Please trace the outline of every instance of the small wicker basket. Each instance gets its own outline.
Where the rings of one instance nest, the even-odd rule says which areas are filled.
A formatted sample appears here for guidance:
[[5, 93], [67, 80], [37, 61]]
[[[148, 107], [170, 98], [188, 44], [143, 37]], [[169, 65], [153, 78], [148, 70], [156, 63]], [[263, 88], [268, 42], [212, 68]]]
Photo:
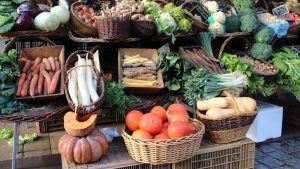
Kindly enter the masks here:
[[129, 15], [122, 17], [104, 18], [97, 18], [96, 21], [97, 26], [98, 30], [99, 38], [104, 39], [125, 39], [129, 37], [130, 30], [131, 24], [130, 15]]
[[132, 21], [132, 27], [131, 29], [133, 34], [139, 37], [146, 38], [144, 37], [149, 37], [155, 35], [156, 31], [156, 26], [154, 22], [152, 21]]
[[71, 5], [70, 12], [71, 17], [70, 18], [70, 22], [72, 30], [77, 34], [82, 37], [97, 37], [98, 32], [97, 28], [96, 28], [89, 26], [84, 22], [75, 14], [74, 9], [75, 6], [81, 4], [80, 2], [76, 2]]
[[70, 69], [74, 67], [75, 63], [77, 60], [77, 54], [84, 54], [88, 53], [88, 57], [93, 60], [93, 53], [90, 53], [92, 52], [81, 50], [83, 51], [77, 51], [71, 54], [68, 58], [66, 62], [65, 69], [66, 70], [65, 77], [65, 92], [67, 101], [69, 105], [72, 110], [80, 115], [86, 115], [95, 111], [101, 109], [104, 101], [105, 88], [104, 87], [104, 81], [103, 72], [99, 72], [95, 67], [92, 68], [96, 71], [98, 90], [99, 98], [96, 102], [91, 104], [87, 106], [84, 106], [80, 105], [76, 107], [76, 106], [71, 99], [71, 98], [68, 91], [68, 74]]
[[235, 105], [235, 109], [236, 115], [234, 116], [230, 116], [218, 118], [214, 118], [208, 117], [200, 112], [199, 110], [196, 110], [196, 114], [200, 117], [200, 119], [205, 125], [208, 132], [208, 134], [213, 142], [220, 144], [228, 143], [244, 139], [248, 130], [250, 127], [256, 116], [258, 111], [240, 114], [240, 111], [232, 95], [228, 92], [224, 92], [224, 94], [230, 98], [233, 102]]
[[129, 155], [135, 160], [144, 163], [148, 163], [154, 165], [173, 163], [185, 160], [190, 158], [194, 156], [197, 151], [199, 150], [203, 135], [205, 131], [205, 127], [202, 122], [195, 119], [190, 119], [190, 121], [195, 127], [197, 132], [195, 134], [176, 139], [159, 140], [145, 139], [140, 139], [133, 137], [129, 134], [130, 132], [126, 127], [122, 131], [122, 138], [123, 136]]

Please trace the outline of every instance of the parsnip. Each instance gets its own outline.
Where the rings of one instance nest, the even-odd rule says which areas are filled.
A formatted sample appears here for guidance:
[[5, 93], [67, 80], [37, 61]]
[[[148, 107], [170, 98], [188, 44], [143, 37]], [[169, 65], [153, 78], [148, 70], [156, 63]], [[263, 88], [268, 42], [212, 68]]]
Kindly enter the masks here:
[[[93, 71], [94, 71], [91, 67], [87, 66], [86, 69], [86, 80], [89, 93], [91, 97], [91, 99], [94, 103], [95, 102], [99, 99], [99, 94], [98, 96], [97, 90], [94, 85], [93, 80]], [[88, 65], [92, 66], [92, 61], [90, 60], [86, 57], [86, 65]]]
[[206, 100], [201, 100], [197, 101], [197, 109], [201, 111], [205, 111], [211, 108], [225, 108], [229, 106], [229, 101], [224, 97], [217, 97], [215, 98], [214, 98]]
[[78, 88], [77, 86], [76, 71], [74, 70], [72, 70], [68, 76], [68, 81], [69, 79], [68, 86], [68, 91], [71, 98], [71, 99], [76, 106], [78, 106], [78, 90], [77, 92]]
[[[85, 68], [86, 67], [78, 67], [77, 70], [78, 89], [78, 96], [81, 97], [77, 100], [81, 100], [83, 105], [85, 106], [90, 105], [90, 97], [88, 87], [87, 85], [85, 75], [86, 77]], [[84, 66], [85, 64], [85, 59], [80, 59], [82, 58], [78, 55], [77, 54], [78, 58], [78, 66]]]

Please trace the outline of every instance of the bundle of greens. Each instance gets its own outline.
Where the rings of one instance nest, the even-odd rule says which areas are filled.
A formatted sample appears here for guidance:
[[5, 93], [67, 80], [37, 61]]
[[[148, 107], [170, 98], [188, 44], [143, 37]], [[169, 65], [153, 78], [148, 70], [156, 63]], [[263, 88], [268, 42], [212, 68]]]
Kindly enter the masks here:
[[[32, 143], [38, 139], [39, 138], [37, 134], [35, 133], [31, 133], [33, 134], [25, 134], [24, 136], [20, 135], [19, 138], [19, 145], [23, 145], [27, 143]], [[8, 142], [8, 144], [11, 148], [13, 144], [13, 139], [11, 138]]]
[[171, 52], [166, 52], [164, 53], [160, 53], [160, 64], [159, 66], [162, 71], [163, 75], [164, 83], [165, 87], [170, 91], [175, 92], [179, 92], [183, 90], [184, 82], [183, 77], [190, 73], [190, 72], [193, 68], [191, 65], [186, 62], [180, 54]]
[[214, 55], [213, 54], [211, 42], [213, 38], [212, 34], [208, 32], [200, 32], [198, 35], [198, 39], [199, 39], [201, 44], [206, 51], [210, 56], [212, 58], [214, 58]]
[[11, 138], [13, 134], [12, 131], [12, 130], [5, 128], [3, 128], [0, 132], [0, 140], [7, 139]]
[[278, 85], [282, 88], [289, 92], [290, 92], [295, 95], [298, 100], [300, 100], [300, 69], [299, 71], [300, 65], [300, 59], [299, 52], [293, 50], [288, 48], [282, 48], [280, 52], [274, 53], [274, 57], [272, 60], [273, 64], [279, 69], [279, 77], [277, 81]]
[[20, 74], [17, 62], [17, 54], [16, 50], [12, 49], [7, 54], [3, 53], [0, 53], [0, 111], [1, 109], [0, 114], [11, 114], [15, 112], [24, 110], [27, 106], [25, 104], [19, 101], [13, 100], [13, 96], [15, 92], [15, 86], [17, 79], [18, 78]]
[[269, 96], [273, 94], [273, 89], [275, 86], [275, 84], [266, 84], [264, 79], [265, 78], [261, 77], [254, 72], [251, 66], [247, 63], [240, 61], [236, 55], [228, 54], [229, 53], [224, 53], [223, 55], [220, 63], [224, 65], [226, 68], [227, 72], [231, 73], [237, 71], [239, 71], [246, 75], [248, 77], [248, 81], [247, 90], [250, 94], [254, 94], [258, 91], [263, 94], [261, 95], [268, 96]]
[[106, 81], [105, 84], [105, 89], [106, 93], [105, 98], [105, 102], [103, 108], [103, 112], [104, 116], [108, 114], [111, 110], [115, 108], [117, 112], [121, 114], [121, 115], [125, 115], [124, 113], [126, 112], [128, 107], [133, 104], [140, 103], [140, 99], [136, 97], [126, 95], [123, 90], [124, 88], [122, 85], [112, 81]]
[[185, 98], [186, 98], [189, 105], [193, 105], [197, 100], [202, 99], [209, 99], [215, 97], [219, 95], [225, 90], [234, 90], [238, 88], [244, 88], [248, 85], [248, 81], [247, 77], [240, 72], [236, 72], [228, 74], [220, 74], [212, 73], [206, 70], [202, 69], [198, 69], [196, 70], [192, 70], [190, 75], [185, 76], [184, 93]]

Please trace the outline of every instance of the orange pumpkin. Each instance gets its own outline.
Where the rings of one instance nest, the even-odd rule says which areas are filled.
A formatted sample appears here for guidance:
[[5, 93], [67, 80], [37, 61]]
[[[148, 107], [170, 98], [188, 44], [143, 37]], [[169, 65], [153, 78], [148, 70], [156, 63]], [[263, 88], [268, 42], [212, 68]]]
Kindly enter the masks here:
[[189, 122], [189, 117], [186, 107], [184, 105], [177, 103], [173, 104], [172, 104], [168, 107], [167, 112], [166, 114], [169, 122], [181, 121], [184, 122]]
[[139, 130], [134, 131], [132, 135], [134, 137], [141, 139], [152, 139], [153, 137], [149, 132], [138, 129]]
[[166, 109], [161, 106], [154, 106], [149, 113], [152, 113], [158, 115], [161, 119], [163, 123], [165, 121], [167, 117], [166, 116], [166, 111], [167, 113]]
[[175, 122], [170, 123], [168, 130], [169, 137], [172, 138], [178, 138], [190, 135], [195, 133], [195, 131], [196, 131], [194, 126], [190, 123], [183, 122], [179, 121], [175, 121]]
[[77, 116], [74, 112], [67, 112], [64, 116], [64, 126], [65, 130], [69, 135], [76, 136], [84, 136], [88, 134], [96, 128], [95, 126], [96, 124], [97, 114], [92, 114], [88, 117], [83, 118], [85, 119], [79, 119], [85, 121], [79, 121], [79, 120]]
[[158, 115], [150, 113], [146, 113], [148, 114], [144, 114], [141, 118], [139, 124], [140, 129], [148, 132], [152, 135], [158, 134], [161, 131], [162, 127], [162, 121], [160, 117]]
[[125, 118], [125, 122], [130, 131], [134, 132], [135, 130], [139, 129], [139, 121], [140, 119], [143, 115], [143, 113], [137, 110], [133, 110], [129, 112], [128, 112]]
[[68, 134], [63, 135], [60, 139], [58, 145], [58, 149], [61, 154], [68, 162], [85, 163], [93, 162], [99, 160], [103, 155], [107, 154], [108, 148], [109, 147], [108, 142], [105, 136], [97, 129], [95, 129], [85, 137], [75, 137]]

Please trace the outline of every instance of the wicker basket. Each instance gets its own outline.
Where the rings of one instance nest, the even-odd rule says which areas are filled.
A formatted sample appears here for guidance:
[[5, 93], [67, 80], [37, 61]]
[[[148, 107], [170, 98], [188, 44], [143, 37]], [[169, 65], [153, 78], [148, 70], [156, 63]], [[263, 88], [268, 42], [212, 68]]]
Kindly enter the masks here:
[[216, 143], [222, 143], [220, 144], [228, 143], [240, 140], [245, 138], [247, 132], [255, 118], [257, 113], [257, 111], [246, 113], [240, 114], [240, 110], [239, 110], [237, 105], [232, 96], [232, 95], [227, 92], [223, 92], [228, 96], [232, 99], [232, 100], [235, 105], [235, 109], [236, 115], [234, 116], [230, 116], [218, 118], [212, 118], [208, 117], [200, 112], [199, 110], [196, 110], [196, 114], [200, 117], [201, 120], [205, 125], [209, 135], [212, 141]]
[[231, 40], [235, 39], [239, 39], [243, 41], [245, 43], [246, 47], [250, 47], [251, 45], [250, 41], [245, 37], [241, 36], [232, 36], [230, 37], [229, 37], [225, 40], [221, 46], [220, 51], [219, 49], [218, 59], [221, 60], [223, 54], [227, 46]]
[[122, 17], [106, 18], [97, 18], [96, 21], [97, 26], [98, 30], [99, 38], [104, 39], [125, 39], [129, 37], [130, 29], [131, 26], [130, 15], [127, 15], [127, 16], [120, 18]]
[[77, 54], [82, 54], [86, 55], [87, 53], [89, 54], [88, 57], [93, 60], [93, 53], [90, 53], [92, 52], [81, 50], [83, 51], [77, 51], [71, 54], [68, 58], [66, 62], [65, 69], [66, 70], [65, 77], [65, 92], [68, 104], [73, 111], [81, 115], [85, 115], [93, 112], [97, 110], [101, 109], [104, 101], [104, 92], [105, 94], [104, 81], [103, 72], [98, 72], [98, 70], [94, 67], [93, 67], [95, 71], [97, 76], [97, 80], [98, 88], [99, 98], [96, 102], [91, 104], [87, 106], [80, 106], [80, 105], [76, 107], [72, 100], [71, 99], [68, 90], [68, 74], [70, 69], [74, 67], [75, 63], [77, 60]]
[[149, 37], [155, 35], [156, 31], [156, 26], [154, 22], [152, 21], [132, 21], [132, 27], [131, 29], [133, 34], [139, 37], [145, 38], [143, 37]]
[[84, 22], [75, 14], [74, 10], [74, 6], [81, 4], [80, 2], [76, 2], [72, 4], [70, 10], [70, 16], [71, 14], [70, 21], [72, 30], [78, 34], [79, 36], [84, 37], [97, 37], [98, 32], [96, 28], [89, 26]]
[[293, 25], [291, 25], [288, 31], [288, 34], [297, 34], [295, 35], [299, 34], [300, 28], [300, 23]]
[[185, 160], [190, 158], [194, 156], [197, 151], [199, 150], [203, 135], [205, 131], [204, 125], [200, 121], [193, 119], [189, 120], [195, 127], [197, 132], [195, 134], [176, 139], [161, 140], [143, 139], [139, 139], [131, 136], [131, 134], [127, 128], [122, 129], [122, 136], [124, 139], [128, 152], [133, 159], [139, 162], [152, 164], [153, 165], [165, 164], [169, 163], [173, 163]]

